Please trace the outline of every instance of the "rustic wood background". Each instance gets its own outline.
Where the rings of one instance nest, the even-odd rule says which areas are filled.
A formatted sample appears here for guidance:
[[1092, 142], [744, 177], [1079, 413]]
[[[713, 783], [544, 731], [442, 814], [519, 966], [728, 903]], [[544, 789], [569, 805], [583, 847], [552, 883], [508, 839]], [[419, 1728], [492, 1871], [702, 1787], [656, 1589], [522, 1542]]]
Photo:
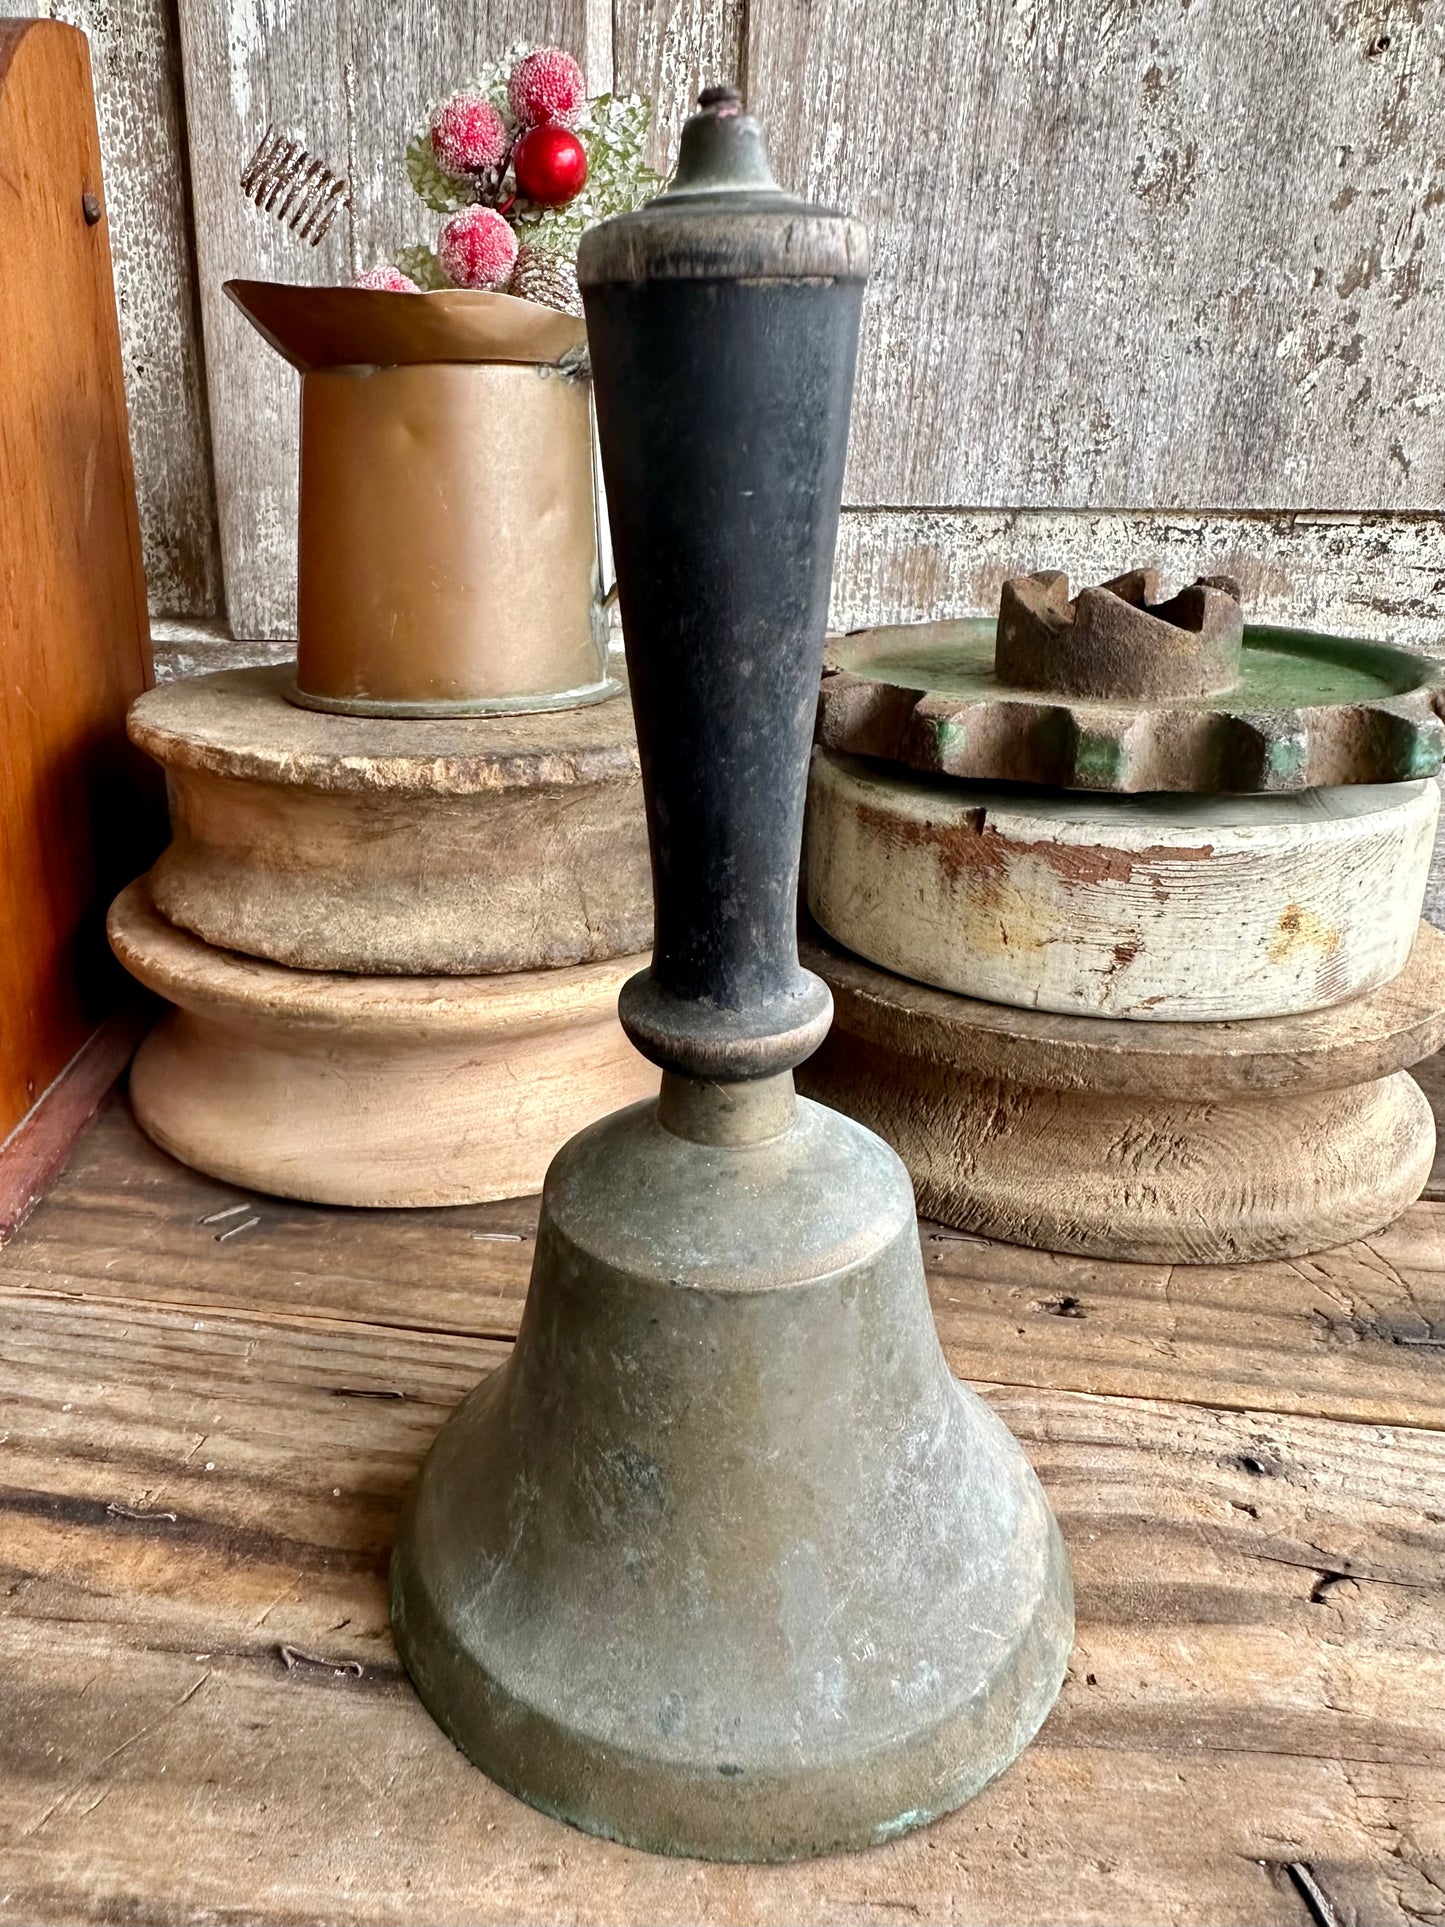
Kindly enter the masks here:
[[[162, 671], [281, 656], [294, 624], [295, 378], [219, 294], [233, 273], [333, 281], [435, 228], [403, 179], [402, 146], [430, 99], [519, 36], [563, 41], [583, 57], [593, 87], [641, 88], [658, 103], [654, 160], [664, 166], [698, 84], [737, 75], [767, 126], [784, 182], [862, 211], [876, 236], [833, 612], [838, 624], [988, 609], [1004, 572], [1051, 563], [1091, 577], [1153, 558], [1174, 578], [1230, 567], [1260, 614], [1445, 649], [1445, 0], [938, 0], [897, 8], [866, 0], [338, 0], [324, 8], [233, 0], [51, 0], [92, 37], [150, 598]], [[354, 206], [314, 253], [241, 197], [236, 177], [272, 122], [352, 179]], [[33, 10], [35, 0], [0, 0], [0, 14]]]
[[[1088, 574], [1154, 555], [1174, 574], [1230, 563], [1263, 611], [1431, 646], [1445, 645], [1445, 272], [1445, 0], [1010, 0], [937, 0], [902, 8], [845, 0], [347, 0], [325, 8], [259, 5], [257, 0], [55, 0], [92, 37], [152, 613], [181, 620], [187, 667], [207, 660], [208, 620], [249, 641], [292, 633], [295, 379], [219, 296], [230, 273], [333, 280], [430, 229], [400, 166], [405, 137], [431, 97], [518, 36], [560, 40], [583, 56], [592, 83], [648, 90], [659, 105], [655, 159], [664, 164], [698, 83], [736, 74], [765, 120], [782, 179], [863, 212], [876, 237], [834, 610], [839, 622], [986, 607], [1003, 571], [1052, 561]], [[268, 123], [294, 134], [354, 182], [354, 210], [313, 253], [241, 198], [236, 176]], [[0, 15], [33, 10], [35, 0], [0, 0]]]

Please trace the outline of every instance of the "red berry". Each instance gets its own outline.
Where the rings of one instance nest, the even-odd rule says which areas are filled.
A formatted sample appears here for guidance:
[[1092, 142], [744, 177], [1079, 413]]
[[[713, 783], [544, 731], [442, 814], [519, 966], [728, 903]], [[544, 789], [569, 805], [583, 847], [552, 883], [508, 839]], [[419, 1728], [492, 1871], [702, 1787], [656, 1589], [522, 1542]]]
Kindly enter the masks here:
[[509, 79], [508, 98], [513, 114], [524, 127], [551, 121], [573, 125], [586, 101], [585, 81], [577, 62], [561, 48], [544, 48], [528, 53], [518, 63]]
[[422, 289], [414, 280], [392, 265], [381, 264], [355, 274], [352, 286], [358, 289], [404, 293], [421, 293]]
[[464, 91], [452, 97], [433, 113], [429, 132], [433, 150], [441, 167], [453, 175], [484, 172], [503, 163], [508, 149], [508, 131], [502, 115], [489, 99], [479, 93]]
[[586, 183], [588, 168], [586, 150], [579, 138], [568, 129], [555, 123], [546, 123], [531, 128], [514, 149], [513, 160], [518, 190], [527, 199], [541, 206], [556, 207], [571, 201]]
[[471, 205], [450, 217], [441, 229], [437, 249], [438, 261], [451, 282], [460, 287], [474, 289], [495, 289], [507, 283], [515, 262], [518, 244], [511, 226], [494, 208]]

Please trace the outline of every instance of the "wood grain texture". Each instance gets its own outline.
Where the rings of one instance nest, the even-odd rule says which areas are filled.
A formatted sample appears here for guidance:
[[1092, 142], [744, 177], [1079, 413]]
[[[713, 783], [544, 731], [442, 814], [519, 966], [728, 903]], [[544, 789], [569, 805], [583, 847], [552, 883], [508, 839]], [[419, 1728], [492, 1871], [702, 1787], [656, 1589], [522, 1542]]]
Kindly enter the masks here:
[[1330, 514], [1309, 512], [1227, 513], [1220, 511], [1018, 509], [1003, 511], [956, 509], [845, 509], [841, 519], [830, 623], [838, 631], [878, 624], [997, 613], [1001, 584], [1007, 576], [1046, 567], [1062, 568], [1077, 582], [1101, 582], [1139, 563], [1153, 563], [1175, 587], [1207, 574], [1230, 574], [1240, 582], [1249, 620], [1386, 641], [1428, 653], [1445, 653], [1445, 515]]
[[695, 106], [697, 94], [706, 85], [730, 81], [741, 85], [745, 79], [746, 37], [745, 28], [746, 0], [617, 0], [613, 7], [614, 67], [617, 90], [642, 93], [655, 104], [647, 156], [650, 165], [665, 176], [671, 172], [683, 123]]
[[[228, 615], [235, 634], [265, 638], [295, 635], [298, 379], [221, 294], [222, 280], [235, 277], [335, 284], [414, 240], [433, 239], [438, 222], [414, 196], [404, 173], [404, 145], [432, 99], [459, 83], [477, 64], [524, 36], [584, 50], [583, 0], [471, 0], [453, 7], [424, 0], [288, 9], [277, 16], [222, 0], [180, 0], [191, 174], [197, 205], [205, 210], [196, 237]], [[242, 197], [236, 180], [268, 125], [274, 123], [352, 183], [351, 205], [314, 250]]]
[[1240, 0], [1181, 7], [1168, 0], [1085, 6], [1054, 0], [1004, 10], [969, 4], [896, 10], [832, 0], [749, 10], [749, 99], [768, 127], [778, 177], [797, 190], [863, 214], [875, 234], [875, 269], [865, 320], [847, 497], [854, 504], [1435, 508], [1445, 452], [1445, 418], [1434, 396], [1445, 325], [1445, 286], [1430, 235], [1441, 219], [1439, 19], [1415, 0], [1368, 9], [1290, 0], [1263, 11]]
[[179, 45], [174, 8], [167, 0], [129, 0], [119, 6], [93, 0], [0, 0], [0, 19], [41, 13], [83, 29], [89, 40], [106, 187], [107, 213], [135, 471], [143, 557], [152, 610], [213, 614], [220, 606], [219, 548], [206, 416], [200, 325], [186, 173]]
[[854, 1118], [889, 1142], [909, 1170], [920, 1210], [957, 1229], [1032, 1248], [1089, 1257], [1169, 1264], [1221, 1264], [1306, 1255], [1377, 1233], [1419, 1196], [1432, 1167], [1437, 1137], [1427, 1101], [1405, 1072], [1347, 1089], [1189, 1102], [1068, 1092], [973, 1077], [935, 1059], [903, 1055], [836, 1029], [799, 1074], [800, 1091]]
[[1139, 1021], [1204, 1022], [1274, 1017], [1340, 1003], [1391, 980], [1405, 966], [1415, 939], [1439, 807], [1438, 787], [1426, 782], [1313, 790], [1296, 797], [1097, 797], [949, 782], [815, 747], [810, 771], [805, 854], [808, 910], [838, 944], [882, 968], [932, 986], [1018, 1008]]
[[[1385, 1233], [1308, 1259], [1252, 1265], [1178, 1266], [1119, 1263], [1030, 1252], [925, 1223], [922, 1243], [934, 1312], [950, 1354], [973, 1379], [1445, 1430], [1445, 1207], [1416, 1205]], [[516, 1330], [530, 1273], [537, 1199], [442, 1210], [359, 1214], [263, 1197], [185, 1169], [148, 1144], [119, 1096], [107, 1105], [17, 1239], [0, 1254], [0, 1279], [54, 1296], [308, 1317], [506, 1337]]]
[[[753, 89], [785, 176], [866, 209], [882, 240], [860, 388], [849, 501], [883, 506], [844, 515], [834, 607], [840, 626], [989, 607], [1002, 575], [1052, 559], [1095, 581], [1152, 554], [1189, 580], [1202, 547], [1243, 578], [1262, 615], [1438, 643], [1439, 517], [1319, 520], [1319, 509], [1436, 505], [1426, 474], [1439, 461], [1441, 413], [1425, 371], [1440, 342], [1440, 280], [1429, 269], [1439, 105], [1429, 86], [1428, 25], [1400, 0], [1377, 16], [1320, 16], [1297, 0], [1262, 26], [1240, 0], [1205, 9], [1051, 5], [1000, 16], [969, 4], [915, 11], [903, 34], [880, 9], [756, 7], [748, 37], [739, 0], [616, 0], [610, 27], [616, 83], [652, 92], [658, 109], [652, 159], [664, 167], [699, 80], [739, 74]], [[342, 171], [358, 157], [357, 257], [413, 237], [420, 213], [398, 165], [402, 130], [474, 54], [520, 31], [584, 47], [602, 85], [606, 2], [436, 9], [431, 0], [388, 0], [361, 45], [348, 25], [231, 15], [221, 0], [186, 0], [194, 169], [208, 219], [199, 233], [236, 633], [270, 638], [294, 632], [294, 383], [215, 301], [225, 272], [343, 279], [351, 254], [339, 226], [317, 261], [239, 199], [233, 177], [267, 118], [283, 120]], [[981, 502], [1089, 504], [1081, 519], [1039, 509], [971, 513]], [[1192, 171], [1171, 203], [1167, 155], [1194, 140]], [[1132, 513], [1112, 503], [1208, 503], [1207, 515]], [[1283, 72], [1298, 81], [1282, 117], [1272, 94]], [[1045, 145], [1024, 107], [1047, 97]], [[953, 49], [939, 62], [914, 43], [931, 34]], [[1262, 518], [1222, 512], [1229, 504], [1286, 511]], [[919, 502], [948, 505], [941, 516], [897, 507]], [[918, 127], [919, 71], [932, 74]]]
[[648, 949], [652, 935], [650, 872], [631, 705], [623, 697], [575, 709], [487, 718], [406, 721], [339, 716], [299, 709], [284, 698], [291, 672], [262, 669], [214, 675], [151, 692], [130, 710], [130, 737], [166, 768], [173, 840], [148, 875], [152, 899], [165, 919], [217, 946], [304, 969], [419, 975], [515, 971], [591, 962]]
[[104, 1017], [116, 991], [100, 929], [105, 898], [154, 848], [156, 790], [123, 733], [126, 705], [149, 681], [145, 597], [105, 218], [87, 222], [83, 194], [103, 195], [86, 43], [76, 30], [53, 22], [3, 23], [0, 33], [0, 340], [4, 345], [4, 380], [0, 395], [0, 690], [0, 931], [0, 1138], [8, 1135]]
[[894, 1146], [910, 1172], [922, 1210], [966, 1232], [1076, 1255], [1168, 1263], [1226, 1263], [1314, 1253], [1379, 1231], [1419, 1196], [1431, 1173], [1436, 1135], [1428, 1103], [1403, 1068], [1439, 1048], [1445, 1033], [1445, 939], [1422, 923], [1407, 967], [1394, 981], [1339, 1008], [1290, 1017], [1210, 1024], [1148, 1023], [1017, 1010], [912, 983], [850, 955], [809, 927], [800, 945], [802, 961], [822, 977], [834, 995], [834, 1029], [797, 1075], [799, 1090], [854, 1117]]
[[278, 1195], [363, 1207], [432, 1206], [518, 1196], [538, 1190], [552, 1157], [566, 1140], [599, 1117], [655, 1093], [659, 1074], [629, 1044], [615, 1015], [618, 991], [645, 960], [639, 955], [566, 968], [481, 976], [373, 976], [296, 970], [218, 949], [168, 924], [154, 911], [144, 878], [116, 898], [107, 928], [119, 959], [147, 988], [176, 1005], [142, 1043], [130, 1075], [136, 1115], [157, 1144], [201, 1170]]
[[578, 1836], [527, 1811], [471, 1770], [424, 1717], [397, 1669], [385, 1625], [384, 1565], [399, 1502], [438, 1423], [461, 1393], [505, 1354], [496, 1342], [324, 1322], [67, 1302], [7, 1291], [0, 1306], [5, 1362], [22, 1393], [6, 1416], [6, 1612], [0, 1637], [7, 1691], [2, 1907], [17, 1921], [137, 1916], [168, 1923], [244, 1904], [247, 1919], [880, 1921], [903, 1912], [927, 1921], [1307, 1922], [1289, 1865], [1308, 1867], [1343, 1919], [1390, 1923], [1428, 1916], [1433, 1841], [1442, 1822], [1440, 1716], [1445, 1707], [1439, 1523], [1422, 1523], [1445, 1469], [1439, 1434], [999, 1387], [989, 1397], [1037, 1463], [1073, 1551], [1080, 1625], [1069, 1683], [1040, 1740], [996, 1787], [936, 1828], [873, 1853], [778, 1869], [708, 1867], [647, 1857]]

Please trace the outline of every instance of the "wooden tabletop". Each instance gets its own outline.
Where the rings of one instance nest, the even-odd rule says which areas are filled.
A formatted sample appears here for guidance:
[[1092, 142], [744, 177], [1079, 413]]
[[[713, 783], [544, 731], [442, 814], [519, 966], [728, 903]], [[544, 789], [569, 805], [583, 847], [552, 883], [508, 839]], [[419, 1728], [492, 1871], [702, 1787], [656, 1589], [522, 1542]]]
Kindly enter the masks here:
[[1078, 1588], [1078, 1641], [1062, 1698], [1038, 1740], [1000, 1782], [947, 1821], [869, 1853], [759, 1870], [659, 1859], [588, 1838], [529, 1810], [471, 1768], [424, 1715], [397, 1663], [387, 1629], [384, 1576], [398, 1505], [434, 1432], [461, 1394], [507, 1356], [527, 1286], [537, 1202], [407, 1213], [328, 1210], [253, 1197], [185, 1171], [145, 1143], [119, 1098], [103, 1110], [50, 1195], [0, 1255], [0, 1706], [0, 1921], [217, 1922], [1067, 1923], [1354, 1927], [1441, 1921], [1445, 1906], [1445, 1203], [1421, 1203], [1386, 1234], [1312, 1259], [1224, 1269], [1117, 1265], [1039, 1255], [923, 1226], [926, 1266], [946, 1352], [1020, 1436], [1045, 1482], [1067, 1538]]

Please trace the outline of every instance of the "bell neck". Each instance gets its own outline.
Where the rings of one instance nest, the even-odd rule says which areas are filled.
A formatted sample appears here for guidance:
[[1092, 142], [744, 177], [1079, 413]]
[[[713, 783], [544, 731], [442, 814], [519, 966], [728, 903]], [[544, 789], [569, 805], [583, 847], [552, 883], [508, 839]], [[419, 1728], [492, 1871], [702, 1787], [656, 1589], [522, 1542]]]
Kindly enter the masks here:
[[658, 1109], [659, 1123], [675, 1136], [700, 1144], [734, 1147], [764, 1142], [784, 1134], [794, 1123], [798, 1110], [791, 1071], [743, 1082], [712, 1082], [669, 1071], [663, 1074]]

